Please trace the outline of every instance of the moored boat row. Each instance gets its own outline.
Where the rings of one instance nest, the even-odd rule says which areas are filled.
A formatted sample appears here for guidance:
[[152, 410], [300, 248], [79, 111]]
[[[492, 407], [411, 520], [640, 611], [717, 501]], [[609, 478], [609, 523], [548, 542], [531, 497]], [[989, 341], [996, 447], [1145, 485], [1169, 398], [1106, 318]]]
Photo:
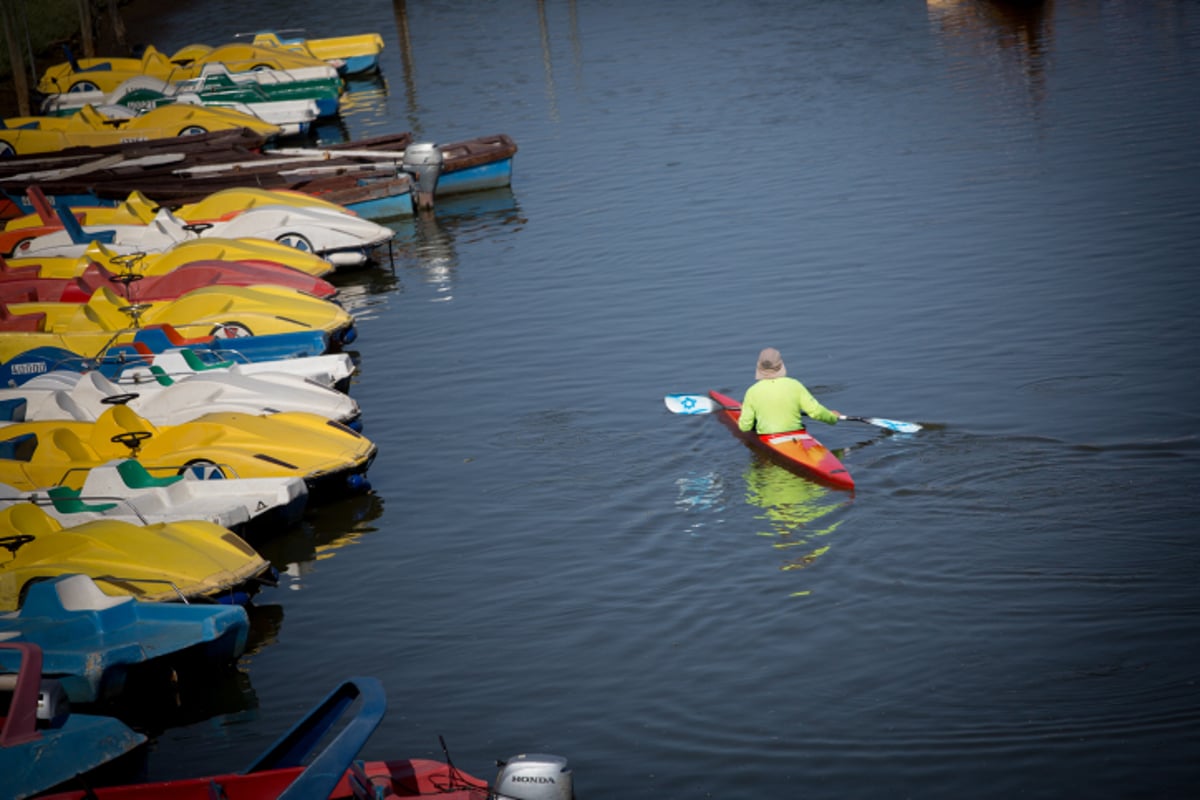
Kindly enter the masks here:
[[[364, 415], [349, 390], [356, 367], [356, 319], [342, 304], [332, 273], [377, 264], [395, 231], [372, 220], [418, 214], [439, 196], [509, 186], [516, 144], [504, 134], [442, 144], [418, 143], [405, 133], [322, 146], [279, 139], [336, 110], [341, 76], [379, 69], [380, 36], [298, 39], [277, 31], [255, 34], [252, 44], [186, 47], [169, 56], [151, 48], [138, 59], [69, 60], [43, 76], [44, 118], [10, 118], [0, 130], [0, 545], [0, 693], [11, 693], [10, 714], [0, 735], [0, 770], [16, 798], [37, 795], [108, 797], [356, 797], [443, 795], [484, 798], [501, 789], [512, 798], [537, 785], [540, 797], [571, 798], [571, 775], [564, 759], [528, 753], [509, 760], [491, 785], [442, 763], [417, 759], [362, 763], [357, 754], [386, 707], [380, 685], [371, 677], [345, 680], [245, 771], [160, 784], [73, 784], [75, 777], [146, 742], [113, 718], [69, 711], [65, 700], [95, 711], [117, 708], [139, 689], [130, 674], [235, 663], [245, 652], [254, 595], [279, 577], [258, 548], [297, 525], [308, 508], [371, 489], [367, 474], [378, 450], [364, 434]], [[312, 752], [321, 735], [353, 704], [359, 709], [324, 751]], [[325, 85], [326, 96], [300, 95], [304, 83]]]
[[396, 134], [331, 145], [316, 145], [306, 140], [315, 121], [338, 116], [345, 85], [342, 75], [376, 71], [383, 44], [378, 34], [322, 39], [289, 38], [276, 32], [261, 32], [251, 44], [191, 45], [168, 56], [150, 47], [138, 58], [68, 59], [47, 69], [38, 84], [43, 115], [0, 120], [0, 189], [8, 199], [0, 202], [0, 220], [30, 212], [22, 194], [31, 183], [71, 204], [119, 201], [134, 190], [143, 190], [161, 204], [185, 204], [232, 185], [299, 190], [370, 216], [402, 216], [433, 203], [435, 197], [509, 185], [516, 144], [504, 133], [448, 143], [414, 143], [410, 134]]

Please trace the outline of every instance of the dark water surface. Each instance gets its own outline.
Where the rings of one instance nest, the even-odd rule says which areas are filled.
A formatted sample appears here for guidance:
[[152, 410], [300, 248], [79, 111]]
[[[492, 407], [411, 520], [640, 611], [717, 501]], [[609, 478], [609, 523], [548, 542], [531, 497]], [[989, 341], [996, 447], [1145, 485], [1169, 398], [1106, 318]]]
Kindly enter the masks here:
[[[239, 769], [342, 677], [374, 674], [388, 689], [389, 713], [364, 756], [441, 758], [439, 734], [459, 767], [490, 779], [493, 759], [532, 750], [568, 756], [581, 798], [1190, 797], [1200, 785], [1200, 587], [1197, 299], [1200, 286], [1200, 4], [1191, 0], [1059, 0], [1021, 9], [988, 2], [383, 2], [192, 0], [131, 35], [165, 50], [259, 28], [306, 27], [312, 36], [379, 31], [388, 43], [380, 79], [353, 82], [341, 123], [322, 128], [325, 139], [406, 130], [439, 142], [504, 131], [520, 144], [512, 189], [445, 202], [428, 218], [395, 221], [394, 266], [339, 278], [360, 317], [362, 372], [353, 388], [380, 454], [371, 472], [376, 494], [322, 509], [266, 553], [287, 574], [259, 598], [255, 652], [158, 726], [150, 778]], [[768, 344], [833, 409], [927, 423], [918, 435], [889, 435], [861, 423], [814, 427], [857, 477], [855, 494], [824, 489], [755, 457], [714, 418], [669, 415], [663, 394], [719, 388], [739, 396], [752, 379], [754, 355]]]

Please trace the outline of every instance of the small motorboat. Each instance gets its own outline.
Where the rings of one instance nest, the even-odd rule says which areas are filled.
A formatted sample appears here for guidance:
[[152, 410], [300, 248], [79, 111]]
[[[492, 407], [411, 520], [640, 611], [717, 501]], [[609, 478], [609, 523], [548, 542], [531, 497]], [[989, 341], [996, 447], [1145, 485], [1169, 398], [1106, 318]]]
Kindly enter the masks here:
[[81, 573], [91, 576], [107, 594], [136, 596], [156, 602], [198, 600], [236, 604], [246, 603], [262, 584], [275, 582], [273, 568], [232, 531], [198, 519], [141, 526], [117, 520], [103, 520], [65, 527], [33, 503], [17, 503], [0, 509], [0, 612], [17, 610], [33, 584], [65, 574]]
[[43, 683], [43, 655], [38, 645], [26, 642], [0, 642], [0, 651], [7, 663], [9, 652], [21, 659], [17, 670], [0, 674], [0, 694], [11, 695], [0, 729], [0, 773], [6, 798], [21, 800], [64, 786], [67, 782], [135, 751], [148, 740], [113, 717], [71, 713], [64, 690], [52, 681]]
[[138, 460], [115, 459], [89, 469], [79, 490], [64, 485], [25, 492], [0, 482], [0, 505], [22, 502], [34, 503], [65, 527], [101, 520], [121, 520], [140, 525], [196, 519], [208, 521], [233, 531], [248, 540], [263, 534], [286, 530], [300, 520], [308, 500], [307, 486], [300, 477], [231, 478], [220, 481], [197, 480], [188, 475], [153, 476]]
[[[425, 759], [404, 759], [362, 762], [357, 756], [386, 713], [386, 698], [378, 679], [359, 676], [345, 681], [241, 772], [139, 784], [91, 788], [46, 796], [46, 800], [145, 800], [168, 797], [179, 800], [210, 800], [215, 797], [231, 800], [279, 800], [305, 798], [336, 800], [365, 800], [369, 798], [437, 797], [443, 800], [523, 800], [573, 800], [573, 775], [565, 757], [533, 753], [521, 754], [501, 763], [497, 779], [491, 785], [446, 763]], [[353, 708], [354, 713], [320, 752], [311, 756], [324, 734], [334, 728]]]
[[[127, 688], [126, 679], [131, 669], [152, 662], [185, 662], [211, 665], [233, 663], [246, 649], [250, 618], [242, 606], [145, 602], [129, 596], [109, 596], [86, 574], [63, 575], [31, 585], [20, 611], [0, 614], [0, 640], [11, 643], [28, 642], [39, 646], [43, 656], [42, 677], [57, 680], [72, 703], [90, 704], [119, 698]], [[19, 652], [0, 649], [0, 673], [18, 671]]]
[[[151, 367], [154, 381], [141, 383], [136, 389], [121, 386], [97, 371], [82, 372], [55, 370], [36, 377], [14, 388], [0, 389], [0, 410], [7, 404], [12, 418], [5, 420], [0, 411], [0, 423], [42, 420], [96, 421], [112, 404], [123, 404], [154, 425], [178, 425], [208, 413], [223, 411], [262, 415], [291, 411], [305, 411], [338, 421], [361, 432], [362, 424], [358, 403], [345, 393], [311, 382], [300, 376], [269, 372], [258, 376], [207, 371], [178, 379], [172, 378], [160, 367]], [[22, 410], [20, 404], [7, 401], [24, 401]]]

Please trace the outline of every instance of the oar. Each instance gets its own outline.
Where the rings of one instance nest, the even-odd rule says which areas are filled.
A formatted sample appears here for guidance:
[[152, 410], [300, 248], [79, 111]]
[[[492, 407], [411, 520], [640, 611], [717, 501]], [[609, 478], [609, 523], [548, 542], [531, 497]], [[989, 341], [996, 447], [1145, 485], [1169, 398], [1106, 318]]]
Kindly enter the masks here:
[[[683, 394], [669, 394], [664, 397], [664, 401], [667, 407], [672, 413], [689, 415], [711, 413], [720, 408], [711, 398], [705, 395]], [[873, 417], [863, 417], [842, 415], [838, 419], [865, 423], [902, 433], [911, 433], [921, 430], [922, 426], [916, 423]]]

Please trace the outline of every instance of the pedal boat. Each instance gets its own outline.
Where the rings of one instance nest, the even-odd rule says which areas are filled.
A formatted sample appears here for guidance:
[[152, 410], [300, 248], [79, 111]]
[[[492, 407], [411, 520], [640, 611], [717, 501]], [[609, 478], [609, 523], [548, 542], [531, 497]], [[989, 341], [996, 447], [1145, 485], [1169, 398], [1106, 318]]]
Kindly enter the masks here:
[[190, 474], [205, 479], [280, 477], [304, 479], [312, 502], [369, 490], [366, 474], [377, 450], [372, 442], [343, 424], [306, 412], [284, 412], [262, 416], [228, 412], [211, 412], [184, 424], [160, 427], [149, 423], [123, 404], [110, 407], [96, 422], [55, 421], [14, 423], [0, 429], [0, 481], [27, 491], [63, 485], [80, 490], [90, 469], [113, 459], [134, 458], [156, 477]]
[[315, 38], [285, 37], [276, 32], [264, 31], [254, 35], [252, 44], [259, 47], [276, 48], [311, 56], [331, 64], [343, 75], [358, 75], [378, 70], [380, 55], [384, 49], [384, 39], [377, 33], [371, 33], [334, 37]]
[[[189, 223], [215, 222], [229, 219], [244, 211], [263, 206], [289, 206], [315, 208], [344, 213], [353, 213], [342, 206], [295, 190], [264, 189], [253, 187], [238, 187], [216, 191], [200, 200], [171, 208], [174, 214]], [[71, 211], [82, 225], [148, 224], [163, 206], [149, 198], [140, 191], [134, 191], [115, 205], [70, 204]], [[56, 210], [39, 187], [33, 186], [26, 190], [27, 200], [35, 211], [6, 221], [2, 230], [6, 232], [43, 227], [62, 227]]]
[[281, 128], [285, 136], [303, 132], [317, 119], [336, 115], [339, 110], [343, 84], [336, 71], [321, 67], [283, 70], [268, 69], [233, 73], [222, 62], [203, 65], [199, 75], [181, 80], [168, 80], [150, 75], [132, 75], [110, 92], [96, 90], [50, 95], [43, 101], [41, 112], [49, 116], [68, 115], [88, 104], [99, 106], [120, 105], [136, 112], [172, 103], [189, 102], [220, 107], [230, 107], [250, 113]]
[[77, 147], [105, 147], [135, 142], [183, 137], [217, 131], [248, 129], [269, 140], [282, 134], [282, 129], [255, 116], [230, 109], [183, 104], [158, 107], [140, 115], [110, 107], [102, 109], [88, 105], [68, 117], [46, 116], [12, 117], [0, 121], [0, 157], [56, 152]]
[[71, 712], [65, 690], [54, 681], [43, 680], [43, 653], [37, 645], [29, 642], [0, 642], [0, 659], [15, 666], [0, 674], [0, 694], [11, 695], [6, 703], [7, 711], [0, 719], [0, 773], [3, 777], [5, 797], [22, 800], [69, 785], [69, 781], [139, 750], [147, 739], [114, 717]]
[[[349, 356], [349, 353], [330, 353], [330, 340], [322, 330], [236, 338], [200, 337], [184, 337], [168, 325], [136, 328], [132, 342], [110, 344], [96, 354], [85, 354], [67, 348], [72, 344], [61, 337], [47, 341], [31, 341], [0, 335], [0, 385], [16, 386], [38, 375], [54, 370], [65, 369], [81, 372], [99, 370], [109, 377], [115, 377], [130, 368], [151, 366], [160, 353], [171, 350], [188, 349], [207, 363], [219, 364], [227, 362], [254, 364], [329, 356]], [[312, 367], [320, 375], [328, 366], [322, 357], [321, 365]], [[17, 317], [41, 325], [36, 316]], [[12, 323], [11, 319], [6, 320], [0, 306], [0, 323]]]
[[282, 265], [315, 277], [324, 277], [334, 272], [334, 265], [312, 253], [307, 253], [282, 243], [258, 239], [227, 239], [213, 237], [182, 242], [163, 252], [153, 253], [126, 253], [116, 251], [94, 240], [78, 255], [54, 257], [0, 259], [0, 276], [59, 278], [79, 277], [93, 262], [114, 273], [131, 273], [147, 276], [161, 276], [197, 261], [225, 261]]
[[91, 576], [107, 595], [131, 595], [155, 602], [192, 601], [245, 604], [262, 583], [274, 583], [273, 569], [250, 545], [226, 528], [200, 520], [138, 525], [116, 520], [93, 521], [66, 528], [34, 503], [18, 503], [0, 509], [0, 611], [18, 610], [32, 584], [64, 574], [82, 573]]
[[[129, 687], [126, 680], [131, 670], [151, 663], [164, 664], [213, 665], [233, 663], [246, 649], [249, 627], [248, 613], [242, 606], [147, 602], [128, 596], [112, 596], [104, 593], [90, 576], [70, 573], [31, 585], [20, 611], [0, 614], [0, 641], [35, 643], [43, 655], [42, 677], [58, 681], [72, 704], [91, 704], [119, 699]], [[0, 649], [0, 672], [17, 672], [19, 665], [16, 651]]]
[[76, 257], [84, 254], [93, 242], [101, 242], [120, 254], [165, 252], [182, 243], [209, 236], [222, 239], [274, 241], [320, 257], [337, 266], [358, 266], [367, 262], [373, 249], [394, 237], [393, 230], [349, 212], [326, 207], [293, 205], [259, 205], [225, 218], [196, 222], [186, 221], [167, 208], [161, 208], [148, 220], [124, 224], [83, 226], [69, 208], [59, 206], [55, 212], [61, 224], [52, 228], [46, 226], [36, 235], [26, 232], [8, 233], [0, 237], [3, 246], [14, 246], [8, 255], [19, 258]]
[[330, 388], [347, 391], [357, 368], [352, 357], [347, 353], [335, 353], [297, 358], [250, 361], [218, 358], [212, 351], [205, 352], [184, 348], [170, 348], [158, 353], [146, 355], [147, 364], [123, 368], [114, 379], [120, 386], [139, 385], [160, 380], [161, 374], [178, 379], [193, 375], [214, 372], [266, 377], [276, 374], [295, 375]]
[[244, 287], [211, 286], [193, 290], [174, 300], [131, 303], [106, 286], [95, 291], [87, 303], [27, 302], [0, 304], [0, 330], [6, 333], [1, 351], [14, 352], [40, 346], [57, 346], [81, 354], [95, 354], [110, 346], [134, 341], [140, 328], [168, 325], [181, 336], [232, 338], [300, 332], [318, 332], [326, 336], [330, 350], [355, 340], [354, 321], [350, 314], [335, 303], [288, 288], [263, 285]]
[[152, 370], [155, 380], [141, 384], [135, 389], [120, 386], [97, 371], [82, 373], [64, 370], [56, 370], [36, 377], [17, 387], [0, 389], [0, 423], [43, 420], [96, 421], [112, 404], [123, 404], [154, 425], [177, 425], [215, 411], [224, 411], [263, 415], [287, 411], [305, 411], [338, 421], [356, 430], [362, 430], [361, 413], [358, 403], [345, 393], [311, 382], [300, 376], [275, 373], [253, 376], [207, 371], [176, 380], [160, 369]]
[[288, 71], [301, 70], [304, 76], [330, 75], [337, 79], [337, 68], [311, 56], [279, 49], [235, 43], [214, 48], [204, 45], [187, 45], [169, 56], [149, 45], [139, 58], [101, 57], [78, 59], [71, 58], [46, 68], [40, 77], [37, 88], [43, 96], [81, 92], [96, 92], [111, 93], [129, 78], [146, 75], [169, 81], [180, 81], [199, 77], [208, 64], [221, 64], [232, 74], [272, 70]]
[[22, 491], [0, 482], [0, 506], [21, 502], [32, 502], [66, 527], [98, 520], [118, 520], [141, 525], [194, 519], [207, 521], [229, 529], [248, 541], [265, 538], [265, 534], [285, 530], [299, 522], [308, 500], [307, 486], [300, 477], [231, 478], [219, 481], [193, 479], [191, 474], [153, 477], [136, 459], [117, 459], [88, 469], [81, 489], [59, 486], [32, 491]]
[[132, 272], [114, 273], [94, 261], [76, 278], [21, 277], [11, 274], [0, 277], [0, 303], [35, 302], [86, 303], [100, 288], [109, 287], [131, 302], [167, 302], [175, 300], [192, 291], [209, 286], [247, 287], [261, 285], [280, 286], [331, 301], [338, 293], [337, 287], [327, 281], [279, 264], [208, 260], [191, 262], [164, 275], [146, 276]]

